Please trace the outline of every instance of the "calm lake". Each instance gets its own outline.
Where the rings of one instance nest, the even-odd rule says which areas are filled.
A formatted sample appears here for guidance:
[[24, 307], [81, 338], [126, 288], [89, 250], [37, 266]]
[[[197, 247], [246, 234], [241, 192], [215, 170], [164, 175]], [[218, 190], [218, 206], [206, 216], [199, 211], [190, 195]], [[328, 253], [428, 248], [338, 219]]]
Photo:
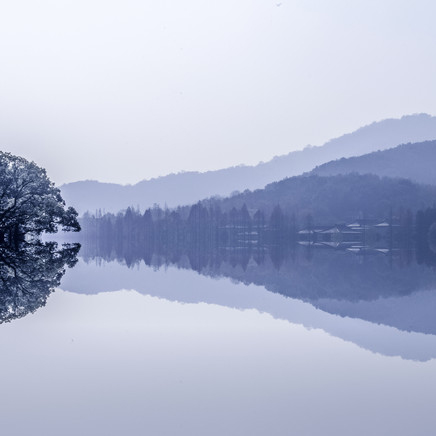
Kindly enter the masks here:
[[403, 257], [374, 253], [364, 256], [331, 250], [321, 250], [309, 253], [301, 249], [278, 257], [272, 253], [225, 253], [199, 262], [185, 255], [169, 260], [155, 254], [149, 261], [94, 257], [83, 246], [77, 266], [66, 271], [59, 287], [49, 297], [46, 304], [33, 313], [0, 325], [0, 344], [2, 351], [0, 382], [2, 395], [0, 411], [2, 433], [6, 435], [363, 435], [430, 435], [436, 426], [436, 273], [434, 268]]

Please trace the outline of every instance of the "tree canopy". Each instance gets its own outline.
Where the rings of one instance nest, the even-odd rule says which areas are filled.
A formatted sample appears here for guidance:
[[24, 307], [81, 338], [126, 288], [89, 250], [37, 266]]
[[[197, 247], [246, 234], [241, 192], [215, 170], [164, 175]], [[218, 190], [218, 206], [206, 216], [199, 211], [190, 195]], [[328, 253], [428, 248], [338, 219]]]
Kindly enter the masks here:
[[60, 226], [65, 231], [79, 231], [80, 227], [77, 218], [77, 212], [71, 207], [67, 208], [58, 188], [48, 178], [45, 170], [21, 157], [15, 156], [9, 153], [0, 152], [0, 242], [11, 242], [23, 239], [26, 234], [38, 236], [44, 233], [55, 233]]

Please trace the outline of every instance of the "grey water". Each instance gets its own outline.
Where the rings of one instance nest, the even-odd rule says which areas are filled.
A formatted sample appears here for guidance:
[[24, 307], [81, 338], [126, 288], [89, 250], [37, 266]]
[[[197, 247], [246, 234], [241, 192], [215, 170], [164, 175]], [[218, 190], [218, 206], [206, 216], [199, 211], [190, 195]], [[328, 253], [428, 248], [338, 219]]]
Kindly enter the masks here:
[[0, 344], [2, 351], [0, 383], [2, 393], [0, 412], [3, 434], [16, 435], [351, 435], [429, 435], [435, 427], [436, 375], [436, 274], [434, 267], [380, 254], [366, 257], [336, 251], [296, 252], [278, 259], [268, 253], [260, 259], [252, 253], [223, 254], [219, 261], [194, 262], [189, 256], [167, 259], [155, 254], [148, 260], [93, 256], [83, 247], [76, 266], [67, 269], [60, 283], [41, 306], [0, 325]]

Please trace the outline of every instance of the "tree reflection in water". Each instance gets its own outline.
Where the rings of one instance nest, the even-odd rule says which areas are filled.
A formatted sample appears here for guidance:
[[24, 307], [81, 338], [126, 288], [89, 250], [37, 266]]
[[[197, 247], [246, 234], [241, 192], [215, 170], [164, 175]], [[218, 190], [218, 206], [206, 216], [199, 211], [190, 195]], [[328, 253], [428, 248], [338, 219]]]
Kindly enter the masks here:
[[77, 255], [80, 249], [80, 244], [63, 244], [60, 248], [56, 242], [46, 242], [36, 241], [31, 243], [23, 243], [16, 249], [6, 246], [0, 246], [0, 323], [8, 322], [34, 312], [39, 308], [45, 305], [48, 297], [55, 288], [59, 286], [61, 279], [65, 272], [66, 267], [73, 267], [77, 261]]

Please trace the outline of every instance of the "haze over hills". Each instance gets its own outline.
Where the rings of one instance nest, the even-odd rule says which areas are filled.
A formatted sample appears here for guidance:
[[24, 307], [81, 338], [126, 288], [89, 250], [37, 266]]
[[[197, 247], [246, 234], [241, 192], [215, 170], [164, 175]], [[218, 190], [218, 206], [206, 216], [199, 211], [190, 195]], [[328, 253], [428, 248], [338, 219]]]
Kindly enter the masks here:
[[436, 173], [435, 169], [436, 157], [436, 141], [427, 141], [425, 142], [404, 144], [391, 149], [366, 154], [358, 157], [344, 158], [326, 163], [315, 168], [311, 173], [323, 176], [329, 176], [354, 172], [362, 174], [369, 173], [375, 174], [381, 176], [407, 178], [420, 183], [429, 184], [436, 184]]
[[61, 186], [63, 198], [81, 214], [88, 210], [94, 212], [99, 209], [108, 212], [116, 212], [131, 206], [139, 206], [142, 210], [156, 203], [173, 207], [183, 204], [191, 204], [201, 199], [216, 195], [226, 196], [237, 190], [262, 188], [269, 183], [312, 170], [316, 166], [338, 158], [358, 156], [378, 150], [384, 150], [402, 143], [422, 141], [436, 139], [436, 117], [425, 114], [404, 116], [400, 119], [389, 119], [374, 123], [330, 141], [320, 147], [310, 147], [274, 158], [270, 161], [253, 166], [240, 166], [202, 173], [196, 172], [185, 172], [142, 181], [134, 185], [121, 185], [91, 181], [80, 181]]
[[436, 186], [418, 184], [403, 178], [395, 178], [381, 177], [371, 174], [362, 174], [351, 173], [346, 175], [324, 176], [313, 174], [291, 177], [268, 185], [263, 189], [248, 191], [222, 199], [208, 199], [201, 201], [205, 207], [218, 207], [223, 211], [230, 212], [234, 207], [237, 211], [245, 205], [252, 214], [259, 210], [263, 212], [267, 218], [279, 204], [283, 212], [289, 215], [294, 214], [298, 222], [304, 223], [306, 216], [311, 215], [317, 225], [329, 225], [353, 220], [364, 216], [371, 219], [385, 219], [391, 211], [396, 215], [402, 210], [408, 209], [413, 213], [431, 206], [436, 202]]

